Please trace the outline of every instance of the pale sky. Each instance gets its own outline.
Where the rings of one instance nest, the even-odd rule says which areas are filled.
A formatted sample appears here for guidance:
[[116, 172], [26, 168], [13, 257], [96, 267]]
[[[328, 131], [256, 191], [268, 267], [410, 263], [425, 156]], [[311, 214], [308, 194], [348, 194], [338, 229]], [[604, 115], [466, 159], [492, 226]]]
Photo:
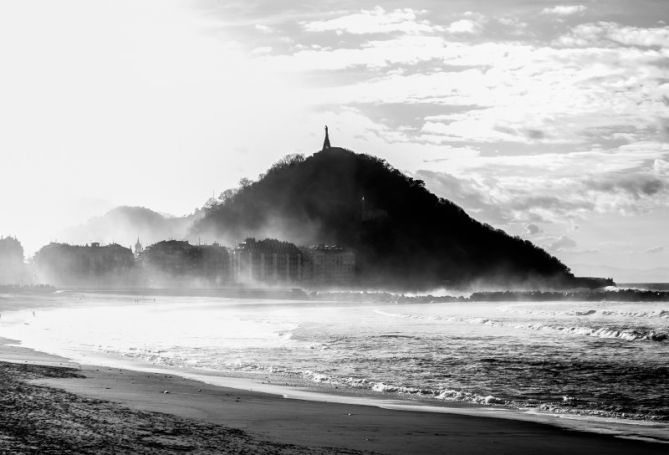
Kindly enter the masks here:
[[176, 215], [185, 215], [244, 177], [254, 178], [287, 153], [312, 153], [321, 146], [323, 125], [329, 124], [333, 144], [377, 156], [426, 183], [433, 192], [457, 203], [476, 218], [534, 242], [566, 262], [577, 274], [610, 276], [620, 281], [669, 281], [669, 25], [669, 3], [665, 0], [618, 0], [571, 2], [516, 0], [378, 2], [358, 1], [287, 2], [275, 0], [183, 1], [60, 1], [0, 0], [0, 235], [16, 235], [30, 253], [57, 237], [57, 232], [120, 205], [137, 205]]

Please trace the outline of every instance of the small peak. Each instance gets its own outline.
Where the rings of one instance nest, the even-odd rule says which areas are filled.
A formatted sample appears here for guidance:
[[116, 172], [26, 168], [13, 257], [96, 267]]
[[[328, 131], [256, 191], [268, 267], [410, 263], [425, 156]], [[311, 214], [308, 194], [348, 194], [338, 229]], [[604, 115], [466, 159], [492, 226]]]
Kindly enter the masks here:
[[325, 137], [322, 150], [330, 149], [331, 147], [328, 130], [327, 124], [325, 127]]

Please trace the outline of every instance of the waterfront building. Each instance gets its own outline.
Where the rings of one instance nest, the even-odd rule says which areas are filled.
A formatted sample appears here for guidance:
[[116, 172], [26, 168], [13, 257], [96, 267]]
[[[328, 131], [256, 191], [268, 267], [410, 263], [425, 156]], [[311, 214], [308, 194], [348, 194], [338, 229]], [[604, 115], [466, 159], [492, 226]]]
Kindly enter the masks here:
[[230, 257], [228, 249], [216, 243], [209, 245], [193, 245], [186, 241], [169, 240], [159, 242], [149, 246], [142, 252], [141, 259], [142, 268], [152, 284], [173, 286], [186, 284], [190, 286], [217, 286], [226, 284], [231, 280]]
[[349, 285], [353, 284], [355, 277], [356, 258], [354, 252], [336, 245], [331, 245], [319, 244], [304, 249], [309, 258], [308, 271], [308, 280], [311, 284], [318, 285]]
[[248, 238], [234, 249], [232, 256], [234, 280], [239, 283], [258, 283], [275, 284], [298, 283], [304, 279], [304, 256], [302, 251], [294, 244], [273, 239], [256, 240], [255, 238]]

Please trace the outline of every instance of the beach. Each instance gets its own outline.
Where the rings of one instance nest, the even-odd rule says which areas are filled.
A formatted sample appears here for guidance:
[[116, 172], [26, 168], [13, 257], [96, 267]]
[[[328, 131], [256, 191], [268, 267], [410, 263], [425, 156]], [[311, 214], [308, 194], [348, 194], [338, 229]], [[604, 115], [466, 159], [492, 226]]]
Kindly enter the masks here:
[[377, 407], [287, 399], [277, 395], [215, 386], [175, 376], [85, 365], [77, 365], [65, 359], [7, 345], [7, 339], [0, 349], [3, 406], [0, 445], [1, 453], [350, 453], [419, 454], [552, 453], [593, 454], [666, 453], [667, 445], [615, 438], [605, 435], [564, 430], [550, 425], [510, 420], [437, 413], [390, 410]]
[[[118, 362], [119, 356], [95, 357], [81, 351], [76, 362], [72, 356], [56, 355], [61, 349], [43, 343], [46, 353], [6, 338], [0, 341], [0, 366], [3, 412], [0, 428], [0, 453], [381, 453], [385, 454], [498, 453], [666, 453], [667, 444], [639, 439], [635, 429], [612, 436], [605, 427], [594, 433], [566, 428], [553, 418], [554, 425], [543, 423], [535, 416], [506, 412], [500, 408], [465, 406], [421, 406], [419, 401], [378, 399], [377, 392], [338, 389], [331, 384], [317, 382], [311, 387], [282, 387], [271, 374], [264, 380], [200, 375], [174, 365], [151, 368], [149, 363]], [[65, 295], [53, 297], [26, 297], [4, 296], [0, 303], [4, 331], [17, 326], [26, 337], [38, 329], [52, 336], [61, 320], [67, 321], [68, 332], [77, 331], [73, 324], [91, 324], [90, 319], [69, 319], [78, 311], [95, 314], [116, 331], [113, 316], [118, 311], [145, 311], [143, 305], [123, 295], [112, 301], [96, 295]], [[309, 310], [305, 303], [267, 302], [263, 303], [233, 302], [233, 311], [243, 311], [246, 331], [251, 328], [249, 316], [255, 310], [278, 317], [286, 312]], [[152, 299], [148, 307], [156, 323], [160, 314], [176, 314], [181, 324], [188, 324], [179, 302], [159, 301], [157, 313]], [[285, 339], [285, 321], [280, 324], [279, 339], [265, 326], [244, 352], [254, 352], [268, 340]], [[211, 300], [189, 303], [210, 317]], [[331, 311], [341, 312], [350, 307], [334, 306]], [[369, 312], [376, 317], [379, 311], [370, 306]], [[216, 308], [229, 301], [216, 300]], [[56, 338], [40, 338], [41, 343]], [[401, 396], [383, 392], [382, 396]]]
[[356, 453], [360, 452], [323, 448], [309, 448], [255, 438], [240, 430], [217, 425], [202, 419], [183, 418], [176, 414], [146, 412], [139, 407], [135, 409], [97, 398], [96, 393], [91, 396], [69, 393], [58, 388], [41, 386], [34, 383], [49, 378], [69, 379], [81, 377], [77, 369], [53, 366], [1, 362], [0, 367], [0, 376], [2, 380], [0, 402], [3, 410], [0, 416], [0, 453], [20, 454], [25, 453], [75, 454], [82, 453], [212, 453], [233, 454], [244, 453], [275, 454]]

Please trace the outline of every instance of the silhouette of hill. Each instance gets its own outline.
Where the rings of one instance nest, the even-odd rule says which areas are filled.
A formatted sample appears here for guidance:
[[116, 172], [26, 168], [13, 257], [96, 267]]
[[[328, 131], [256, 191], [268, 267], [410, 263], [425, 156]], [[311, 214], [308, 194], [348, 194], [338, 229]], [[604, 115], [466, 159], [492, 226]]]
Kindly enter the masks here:
[[171, 238], [178, 239], [184, 238], [196, 216], [175, 217], [161, 214], [147, 208], [141, 207], [121, 206], [113, 209], [101, 216], [92, 218], [81, 225], [68, 228], [59, 235], [59, 240], [75, 244], [84, 244], [94, 242], [99, 242], [105, 244], [115, 242], [124, 245], [134, 245], [138, 237], [144, 245]]
[[276, 164], [256, 182], [243, 181], [239, 190], [225, 192], [220, 201], [205, 208], [201, 219], [193, 225], [192, 235], [231, 242], [250, 236], [282, 238], [299, 244], [320, 243], [334, 243], [350, 247], [357, 253], [360, 285], [411, 288], [423, 288], [439, 286], [463, 286], [475, 284], [510, 287], [564, 286], [573, 278], [567, 266], [530, 242], [507, 234], [470, 218], [462, 208], [429, 192], [422, 181], [410, 178], [380, 159], [333, 147], [308, 157], [290, 156]]

